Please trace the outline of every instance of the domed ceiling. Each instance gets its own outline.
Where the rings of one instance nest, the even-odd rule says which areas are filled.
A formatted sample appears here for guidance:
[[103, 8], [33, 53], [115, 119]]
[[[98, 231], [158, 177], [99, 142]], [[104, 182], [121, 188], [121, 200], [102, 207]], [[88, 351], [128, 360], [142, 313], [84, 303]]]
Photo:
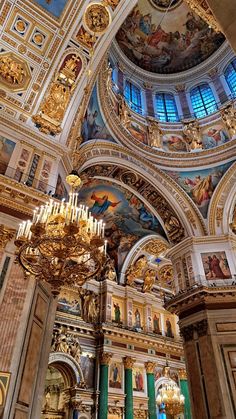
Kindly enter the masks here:
[[205, 60], [219, 48], [224, 41], [224, 36], [220, 33], [215, 32], [181, 0], [139, 0], [138, 4], [125, 21], [116, 35], [116, 39], [121, 49], [124, 53], [133, 63], [146, 70], [155, 73], [163, 74], [174, 73], [190, 69]]

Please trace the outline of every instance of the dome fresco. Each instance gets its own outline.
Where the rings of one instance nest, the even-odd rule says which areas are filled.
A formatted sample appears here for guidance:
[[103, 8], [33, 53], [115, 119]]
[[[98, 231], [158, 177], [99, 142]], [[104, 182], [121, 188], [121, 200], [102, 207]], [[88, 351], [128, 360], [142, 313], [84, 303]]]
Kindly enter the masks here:
[[170, 0], [140, 0], [138, 4], [127, 18], [116, 35], [116, 39], [123, 53], [136, 65], [150, 72], [162, 74], [175, 73], [187, 70], [199, 64], [210, 56], [221, 46], [225, 39], [223, 35], [215, 32], [197, 15], [183, 2], [174, 1], [169, 9]]

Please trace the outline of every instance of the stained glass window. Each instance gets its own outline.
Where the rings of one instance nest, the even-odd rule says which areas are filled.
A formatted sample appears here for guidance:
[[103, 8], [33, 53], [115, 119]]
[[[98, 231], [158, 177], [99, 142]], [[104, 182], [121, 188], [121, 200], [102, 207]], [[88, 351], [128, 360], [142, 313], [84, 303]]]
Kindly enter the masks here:
[[126, 80], [124, 96], [130, 108], [136, 112], [140, 114], [144, 113], [143, 112], [142, 108], [141, 93], [140, 89], [138, 87], [127, 81]]
[[201, 118], [210, 114], [216, 111], [217, 109], [217, 104], [215, 98], [211, 89], [209, 85], [207, 84], [203, 84], [193, 88], [190, 93], [191, 101], [194, 113], [197, 118]]
[[228, 85], [233, 96], [236, 96], [236, 57], [227, 67], [224, 74]]
[[179, 121], [179, 118], [176, 105], [174, 96], [172, 94], [166, 93], [159, 93], [155, 95], [155, 113], [158, 120], [165, 122], [175, 122]]

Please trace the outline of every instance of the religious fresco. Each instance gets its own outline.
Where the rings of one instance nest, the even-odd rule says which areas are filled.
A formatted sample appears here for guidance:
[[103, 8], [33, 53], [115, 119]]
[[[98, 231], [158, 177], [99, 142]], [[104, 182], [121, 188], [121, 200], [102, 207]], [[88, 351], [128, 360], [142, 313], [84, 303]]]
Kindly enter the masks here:
[[5, 174], [7, 167], [9, 163], [10, 159], [15, 147], [15, 143], [12, 141], [3, 137], [4, 136], [0, 136], [0, 174]]
[[83, 373], [84, 379], [85, 382], [88, 388], [92, 388], [94, 387], [94, 383], [95, 365], [95, 359], [93, 355], [89, 353], [85, 353], [83, 352], [80, 358], [80, 365]]
[[[225, 39], [223, 35], [215, 32], [183, 2], [177, 7], [171, 10], [163, 17], [163, 13], [155, 7], [147, 0], [139, 0], [138, 4], [124, 22], [117, 34], [116, 38], [119, 45], [124, 54], [136, 65], [150, 72], [165, 74], [183, 71], [193, 67], [205, 60], [221, 46]], [[159, 0], [151, 0], [157, 6], [168, 7], [169, 1]]]
[[68, 193], [64, 183], [60, 174], [58, 174], [57, 182], [54, 195], [52, 196], [55, 198], [62, 200], [64, 197], [67, 201], [68, 195]]
[[160, 323], [160, 314], [157, 312], [153, 312], [152, 315], [152, 327], [153, 333], [161, 335], [162, 333], [161, 334]]
[[232, 277], [227, 259], [226, 254], [224, 251], [222, 252], [215, 252], [205, 253], [201, 254], [202, 261], [204, 269], [206, 279], [208, 280], [221, 279], [225, 279], [230, 278]]
[[75, 291], [67, 289], [63, 289], [60, 294], [58, 299], [57, 310], [68, 314], [75, 315], [81, 317], [81, 310], [82, 312], [81, 304], [81, 300], [79, 295]]
[[216, 167], [194, 171], [173, 172], [167, 171], [168, 175], [174, 179], [185, 191], [192, 198], [194, 202], [197, 206], [202, 214], [204, 218], [207, 218], [207, 213], [210, 201], [214, 191], [219, 182], [225, 173], [234, 162], [230, 162]]
[[55, 16], [57, 18], [59, 18], [63, 11], [67, 2], [67, 0], [32, 0], [36, 3], [43, 8], [48, 12]]
[[144, 321], [143, 316], [143, 311], [142, 307], [135, 305], [133, 305], [132, 316], [132, 320], [133, 328], [138, 331], [142, 330]]
[[112, 298], [112, 321], [115, 323], [119, 324], [119, 325], [123, 323], [124, 309], [124, 305], [123, 301], [120, 300], [115, 298]]
[[129, 127], [128, 126], [128, 130], [132, 136], [136, 138], [139, 141], [145, 144], [147, 144], [147, 134], [145, 129], [137, 123], [132, 121]]
[[121, 389], [122, 387], [122, 364], [117, 362], [113, 362], [110, 364], [109, 373], [109, 387], [117, 389]]
[[170, 10], [175, 7], [179, 4], [180, 4], [182, 0], [149, 0], [153, 6], [159, 9], [160, 10], [166, 12], [164, 11]]
[[79, 193], [79, 201], [87, 205], [92, 215], [98, 220], [102, 219], [106, 224], [105, 237], [108, 241], [107, 246], [107, 250], [110, 257], [114, 260], [116, 269], [119, 271], [127, 254], [136, 241], [145, 236], [151, 234], [159, 234], [165, 238], [165, 233], [159, 221], [141, 201], [132, 193], [122, 187], [99, 181], [93, 181], [83, 187]]
[[144, 368], [140, 367], [134, 367], [132, 371], [133, 383], [133, 390], [135, 391], [144, 392]]
[[173, 319], [168, 316], [165, 319], [165, 336], [170, 338], [174, 338], [174, 334]]
[[92, 139], [96, 139], [114, 141], [110, 133], [107, 128], [104, 120], [100, 111], [100, 106], [98, 100], [97, 89], [96, 84], [93, 89], [85, 115], [82, 124], [81, 134], [82, 136], [83, 142], [85, 142]]
[[162, 146], [165, 151], [178, 152], [187, 152], [187, 149], [186, 142], [184, 142], [183, 137], [182, 135], [176, 134], [167, 134], [162, 137]]
[[224, 144], [230, 140], [229, 134], [227, 132], [221, 124], [218, 124], [211, 127], [209, 127], [202, 132], [202, 141], [203, 147], [204, 149], [208, 149], [216, 147], [220, 145]]

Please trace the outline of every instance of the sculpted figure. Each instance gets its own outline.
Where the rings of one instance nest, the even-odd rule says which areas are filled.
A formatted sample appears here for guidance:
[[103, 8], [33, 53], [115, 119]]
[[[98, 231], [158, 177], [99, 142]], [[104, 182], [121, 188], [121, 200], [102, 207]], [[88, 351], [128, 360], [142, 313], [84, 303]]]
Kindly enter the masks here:
[[230, 136], [234, 136], [236, 133], [236, 109], [235, 109], [233, 104], [232, 104], [221, 110], [221, 114], [222, 120], [224, 123], [230, 134]]
[[183, 127], [183, 131], [187, 145], [189, 151], [198, 149], [202, 149], [202, 141], [200, 132], [199, 125], [197, 121], [192, 121], [188, 123], [186, 123]]
[[10, 84], [21, 84], [23, 80], [24, 76], [26, 76], [26, 74], [21, 64], [15, 61], [10, 57], [5, 56], [0, 59], [0, 75]]
[[70, 90], [58, 82], [56, 82], [52, 84], [49, 94], [45, 101], [42, 105], [41, 110], [44, 115], [55, 120], [59, 122], [63, 119], [64, 113], [68, 104], [70, 96]]
[[150, 118], [147, 118], [148, 124], [147, 130], [148, 136], [148, 140], [149, 144], [151, 147], [162, 148], [162, 137], [163, 133], [158, 122], [154, 119]]
[[146, 256], [142, 256], [144, 257], [139, 258], [135, 263], [128, 268], [126, 275], [126, 285], [133, 286], [135, 278], [139, 278], [142, 277], [144, 269], [147, 265], [147, 261], [148, 263]]
[[145, 273], [143, 287], [143, 292], [150, 292], [152, 289], [154, 285], [156, 277], [156, 271], [154, 270], [147, 270]]
[[112, 259], [108, 258], [106, 263], [104, 279], [107, 279], [111, 281], [116, 281], [117, 277], [116, 271], [114, 265], [114, 261]]
[[118, 96], [118, 111], [121, 123], [127, 129], [130, 124], [131, 120], [130, 117], [131, 117], [129, 109], [124, 98], [120, 93]]

